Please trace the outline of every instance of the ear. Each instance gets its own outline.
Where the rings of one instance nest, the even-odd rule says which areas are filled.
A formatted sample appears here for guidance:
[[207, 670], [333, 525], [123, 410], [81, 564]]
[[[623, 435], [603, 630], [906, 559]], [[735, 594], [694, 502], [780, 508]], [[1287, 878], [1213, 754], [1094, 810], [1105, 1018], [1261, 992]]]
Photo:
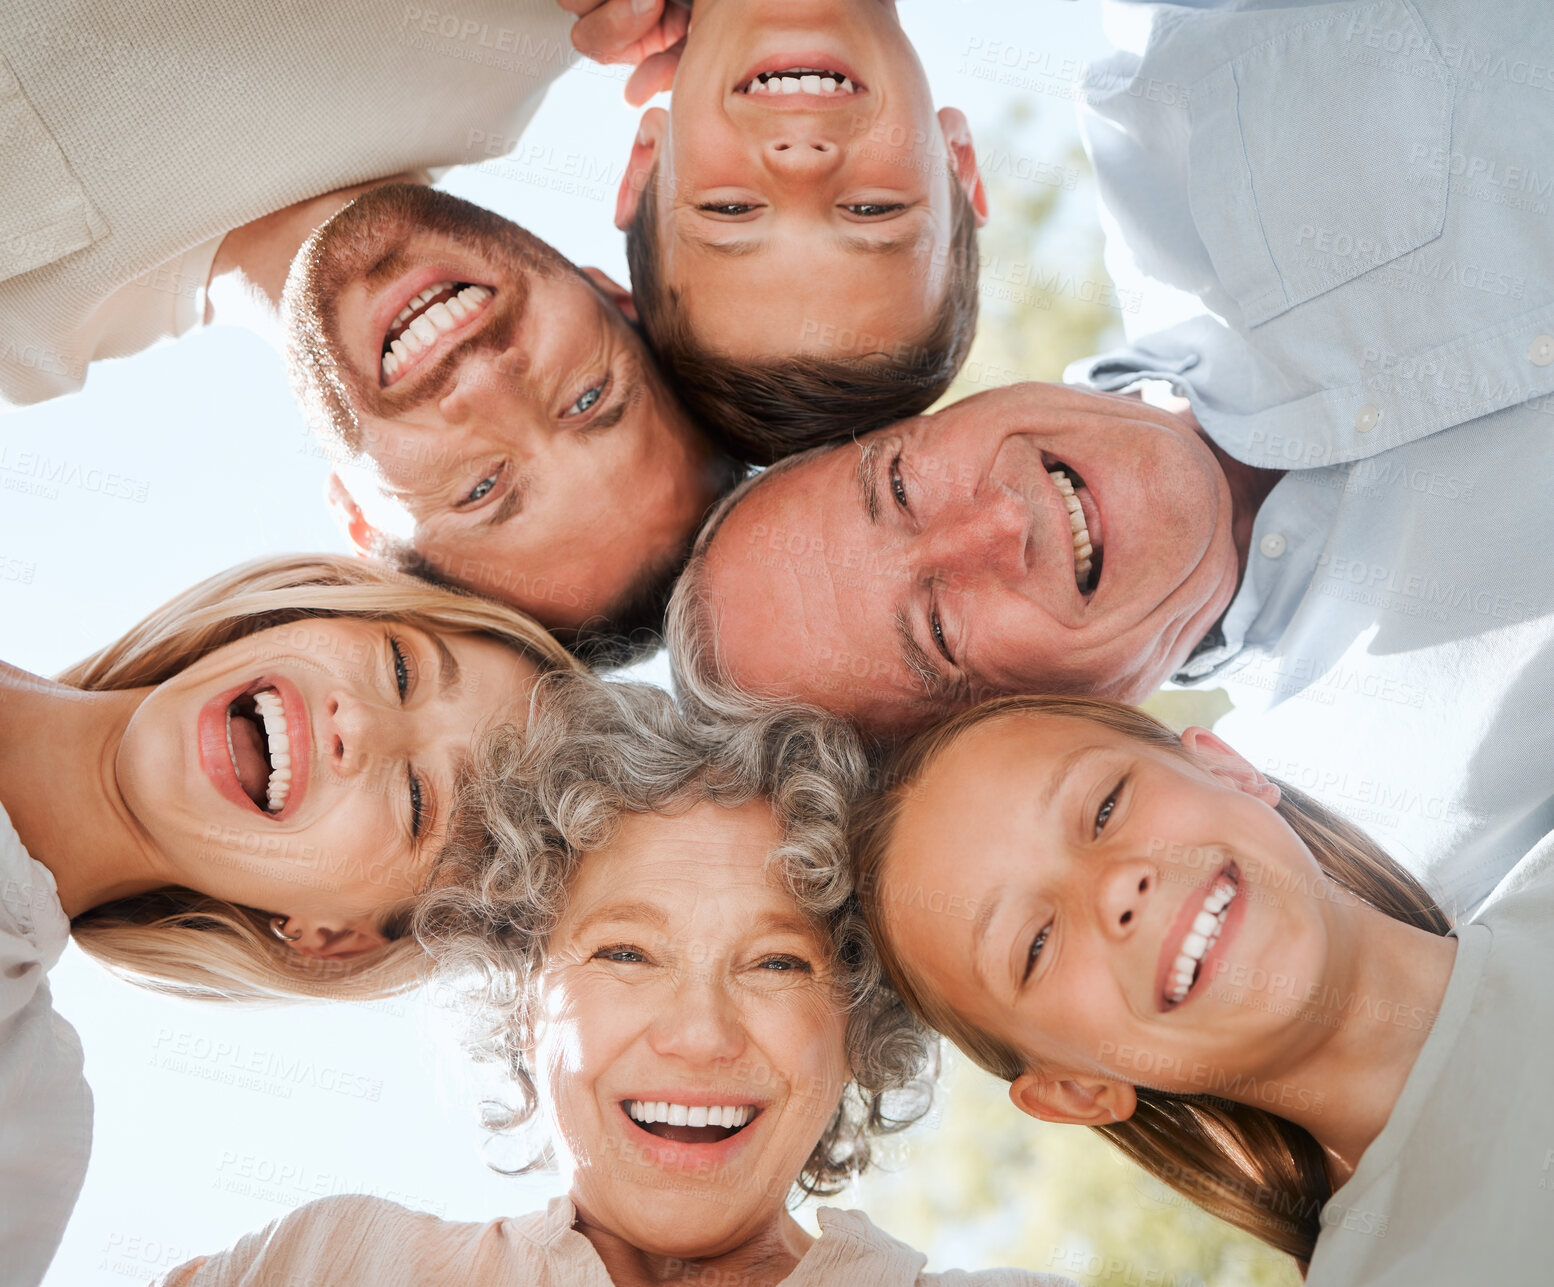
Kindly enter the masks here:
[[288, 936], [299, 935], [289, 946], [300, 955], [312, 959], [345, 960], [378, 950], [390, 941], [375, 929], [367, 925], [354, 924], [342, 926], [336, 922], [324, 923], [305, 917], [289, 917], [283, 927]]
[[579, 270], [594, 286], [632, 322], [638, 322], [637, 310], [630, 290], [617, 283], [600, 269], [593, 267], [583, 267]]
[[668, 114], [663, 108], [651, 108], [643, 114], [622, 178], [617, 197], [615, 227], [625, 232], [635, 220], [639, 201], [658, 159], [668, 121]]
[[1103, 1080], [1043, 1079], [1034, 1073], [1025, 1072], [1010, 1085], [1009, 1095], [1014, 1105], [1027, 1115], [1047, 1122], [1097, 1126], [1129, 1120], [1136, 1108], [1136, 1090], [1130, 1083]]
[[989, 213], [988, 200], [976, 158], [969, 125], [963, 113], [958, 108], [946, 107], [939, 110], [938, 117], [950, 158], [952, 174], [961, 187], [976, 214], [976, 222], [979, 227], [986, 225]]
[[359, 557], [370, 558], [379, 541], [379, 535], [366, 518], [360, 507], [337, 473], [331, 472], [326, 484], [326, 501], [337, 523]]
[[1272, 807], [1278, 804], [1280, 797], [1279, 787], [1270, 781], [1255, 767], [1209, 730], [1197, 726], [1186, 729], [1181, 736], [1182, 745], [1200, 764], [1222, 780]]

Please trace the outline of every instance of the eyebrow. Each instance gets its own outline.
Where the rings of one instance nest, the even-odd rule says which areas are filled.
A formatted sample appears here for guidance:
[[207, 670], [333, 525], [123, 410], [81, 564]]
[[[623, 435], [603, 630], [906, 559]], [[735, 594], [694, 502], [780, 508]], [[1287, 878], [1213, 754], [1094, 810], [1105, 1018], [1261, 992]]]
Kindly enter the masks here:
[[878, 462], [879, 452], [877, 443], [860, 443], [860, 457], [855, 470], [855, 480], [859, 490], [860, 502], [871, 524], [877, 523], [879, 518], [878, 485]]
[[764, 239], [721, 240], [709, 239], [693, 231], [689, 231], [684, 235], [694, 244], [710, 252], [732, 258], [752, 256], [761, 253], [766, 244]]
[[866, 237], [857, 235], [846, 235], [841, 238], [841, 244], [850, 251], [871, 255], [888, 256], [902, 254], [915, 251], [922, 239], [921, 233], [914, 229], [904, 235], [886, 239]]
[[530, 489], [530, 483], [527, 475], [519, 475], [514, 481], [490, 515], [480, 521], [479, 528], [490, 529], [501, 525], [523, 511]]
[[1081, 762], [1103, 749], [1093, 744], [1079, 747], [1070, 751], [1054, 765], [1053, 771], [1049, 776], [1040, 796], [1041, 807], [1044, 811], [1051, 808], [1070, 775]]
[[652, 903], [639, 900], [620, 900], [596, 909], [583, 918], [573, 929], [573, 933], [580, 933], [598, 923], [614, 921], [643, 921], [662, 931], [668, 924], [668, 915], [664, 909]]
[[453, 653], [439, 634], [429, 632], [429, 637], [439, 658], [439, 697], [446, 699], [451, 691], [459, 684], [461, 675], [460, 667]]
[[915, 637], [905, 606], [897, 608], [894, 617], [894, 625], [902, 658], [907, 667], [917, 675], [931, 696], [945, 696], [952, 686]]
[[984, 981], [991, 983], [991, 980], [982, 969], [982, 960], [985, 936], [1004, 895], [1004, 887], [1000, 886], [994, 889], [980, 906], [972, 930], [972, 949], [971, 958], [974, 972], [984, 977]]

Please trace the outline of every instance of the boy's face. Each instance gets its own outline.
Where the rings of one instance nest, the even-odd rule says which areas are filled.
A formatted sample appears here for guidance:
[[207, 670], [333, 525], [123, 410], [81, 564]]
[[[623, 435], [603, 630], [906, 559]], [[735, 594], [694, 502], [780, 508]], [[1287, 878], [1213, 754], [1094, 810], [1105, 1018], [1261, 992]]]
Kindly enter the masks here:
[[699, 0], [680, 62], [670, 109], [646, 113], [623, 180], [616, 223], [628, 228], [654, 165], [663, 274], [700, 341], [733, 358], [778, 358], [802, 352], [835, 359], [905, 352], [930, 329], [946, 288], [953, 219], [951, 183], [959, 183], [982, 221], [987, 211], [965, 118], [955, 109], [934, 110], [925, 74], [888, 0]]

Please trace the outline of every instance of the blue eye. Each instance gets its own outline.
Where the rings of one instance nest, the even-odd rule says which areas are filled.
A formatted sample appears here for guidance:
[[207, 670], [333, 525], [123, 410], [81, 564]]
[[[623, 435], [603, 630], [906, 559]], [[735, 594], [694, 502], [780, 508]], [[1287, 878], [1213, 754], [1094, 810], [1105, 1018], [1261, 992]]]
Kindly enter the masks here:
[[595, 405], [603, 395], [608, 383], [607, 381], [588, 389], [569, 409], [568, 415], [580, 415], [585, 413]]
[[856, 203], [845, 205], [843, 208], [856, 215], [866, 218], [872, 218], [891, 213], [897, 212], [906, 208], [903, 203]]
[[463, 502], [467, 504], [481, 500], [491, 492], [499, 476], [494, 473], [481, 480], [470, 492]]
[[601, 959], [616, 963], [645, 963], [646, 955], [638, 949], [624, 945], [618, 945], [601, 949], [594, 954], [594, 959]]
[[1026, 966], [1022, 979], [1022, 983], [1029, 978], [1035, 967], [1039, 957], [1051, 930], [1050, 922], [1035, 937], [1029, 950]]
[[901, 509], [908, 509], [908, 504], [906, 490], [900, 474], [901, 457], [899, 453], [892, 460], [889, 473], [889, 482], [893, 498]]

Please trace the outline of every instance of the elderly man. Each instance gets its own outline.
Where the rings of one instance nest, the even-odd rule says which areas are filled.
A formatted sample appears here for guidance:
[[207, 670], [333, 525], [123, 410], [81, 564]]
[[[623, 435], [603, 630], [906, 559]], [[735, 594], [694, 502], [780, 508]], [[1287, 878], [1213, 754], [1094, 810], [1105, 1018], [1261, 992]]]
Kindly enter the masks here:
[[1465, 908], [1477, 902], [1524, 846], [1554, 825], [1553, 732], [1543, 713], [1554, 690], [1554, 518], [1548, 394], [1554, 391], [1554, 249], [1537, 208], [1554, 167], [1551, 71], [1519, 53], [1533, 11], [1382, 3], [1220, 13], [1162, 5], [1111, 7], [1133, 47], [1093, 73], [1086, 122], [1111, 232], [1109, 261], [1123, 286], [1143, 288], [1149, 334], [1068, 374], [1092, 388], [1028, 385], [1002, 389], [767, 472], [712, 519], [671, 610], [679, 671], [710, 702], [735, 702], [737, 691], [814, 700], [881, 732], [898, 732], [992, 692], [1062, 689], [1136, 699], [1164, 680], [1225, 683], [1240, 708], [1234, 735], [1276, 772], [1349, 811]]
[[[576, 59], [567, 39], [572, 18], [553, 0], [474, 0], [456, 11], [375, 0], [296, 6], [283, 18], [261, 5], [161, 0], [133, 11], [25, 0], [0, 16], [0, 405], [31, 403], [81, 388], [91, 361], [128, 354], [220, 318], [274, 329], [294, 257], [307, 245], [287, 335], [309, 418], [353, 465], [331, 491], [357, 547], [515, 604], [560, 631], [604, 641], [657, 625], [670, 579], [702, 514], [734, 476], [664, 384], [636, 329], [629, 294], [592, 269], [584, 273], [512, 223], [424, 187], [431, 171], [513, 146], [552, 81]], [[584, 18], [593, 33], [630, 6], [616, 0]], [[318, 299], [326, 282], [341, 298]]]

